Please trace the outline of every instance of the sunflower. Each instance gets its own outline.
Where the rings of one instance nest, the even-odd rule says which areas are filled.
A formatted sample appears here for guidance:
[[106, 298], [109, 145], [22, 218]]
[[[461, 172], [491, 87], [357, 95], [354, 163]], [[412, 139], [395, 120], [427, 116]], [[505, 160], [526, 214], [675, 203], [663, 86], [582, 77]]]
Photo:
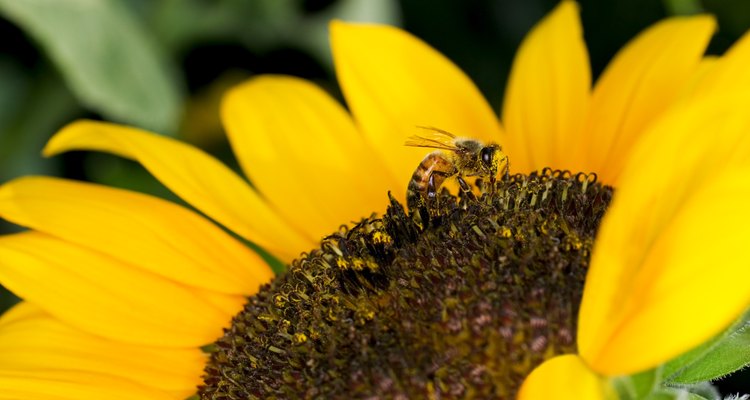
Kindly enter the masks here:
[[[265, 260], [243, 244], [248, 240], [287, 264], [350, 221], [385, 212], [385, 192], [393, 192], [388, 221], [399, 222], [398, 201], [405, 197], [406, 182], [425, 153], [402, 146], [416, 126], [431, 126], [502, 144], [514, 173], [527, 174], [546, 168], [596, 173], [599, 181], [618, 190], [594, 245], [578, 322], [578, 354], [554, 358], [534, 371], [520, 393], [525, 399], [570, 392], [570, 398], [600, 398], [609, 389], [604, 377], [636, 373], [654, 367], [706, 341], [733, 322], [750, 303], [750, 295], [743, 287], [750, 273], [742, 251], [748, 241], [736, 233], [750, 221], [742, 196], [747, 187], [748, 140], [742, 136], [750, 124], [741, 106], [749, 100], [741, 90], [750, 80], [744, 68], [750, 55], [750, 38], [745, 38], [721, 59], [703, 59], [703, 53], [716, 25], [710, 16], [667, 19], [644, 31], [617, 55], [593, 88], [576, 4], [565, 0], [524, 39], [514, 62], [502, 111], [503, 126], [470, 80], [452, 63], [419, 40], [393, 27], [332, 22], [331, 39], [337, 75], [352, 116], [316, 85], [289, 76], [260, 76], [231, 89], [222, 104], [222, 119], [240, 166], [254, 187], [208, 154], [185, 144], [133, 128], [95, 121], [77, 121], [63, 128], [46, 146], [46, 156], [70, 150], [98, 150], [136, 160], [198, 212], [150, 196], [97, 185], [44, 177], [23, 177], [0, 186], [0, 217], [30, 230], [0, 238], [0, 282], [25, 300], [0, 318], [0, 398], [110, 399], [181, 399], [195, 394], [200, 385], [227, 384], [241, 379], [231, 373], [212, 377], [227, 336], [245, 325], [264, 328], [268, 314], [245, 320], [237, 315], [267, 300], [280, 307], [294, 300], [265, 291], [251, 298], [275, 276]], [[315, 331], [280, 332], [278, 338], [301, 345], [315, 341]], [[375, 219], [366, 219], [368, 237], [383, 243], [400, 238], [380, 232]], [[355, 323], [365, 325], [374, 318], [374, 310], [354, 307]], [[590, 246], [572, 236], [568, 248], [588, 250]], [[274, 354], [286, 353], [272, 341], [264, 347]], [[513, 230], [501, 227], [499, 237], [513, 237]], [[281, 369], [282, 380], [299, 378]], [[555, 224], [542, 221], [541, 231]]]

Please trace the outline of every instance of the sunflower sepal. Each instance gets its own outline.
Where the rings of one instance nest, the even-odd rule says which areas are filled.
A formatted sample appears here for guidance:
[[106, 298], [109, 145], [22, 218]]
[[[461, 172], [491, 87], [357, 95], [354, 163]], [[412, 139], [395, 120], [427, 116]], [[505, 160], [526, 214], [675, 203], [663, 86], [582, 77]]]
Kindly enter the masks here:
[[741, 318], [726, 330], [700, 346], [666, 363], [663, 368], [663, 375], [667, 384], [691, 384], [718, 379], [750, 365], [750, 309]]
[[634, 399], [641, 399], [645, 398], [654, 392], [654, 389], [659, 387], [662, 375], [662, 368], [656, 368], [654, 369], [645, 371], [628, 376], [613, 378], [610, 383], [615, 389], [619, 396], [619, 400]]
[[686, 399], [693, 400], [721, 400], [721, 397], [717, 390], [708, 382], [703, 382], [687, 385], [670, 385], [664, 381], [664, 367], [661, 366], [657, 368], [632, 375], [613, 378], [609, 382], [611, 386], [617, 394], [617, 400], [682, 400]]
[[610, 379], [610, 385], [614, 388], [617, 393], [617, 398], [620, 400], [643, 399], [653, 394], [654, 389], [658, 387], [661, 380], [661, 368], [657, 368], [627, 376], [622, 376]]
[[609, 380], [609, 386], [613, 391], [613, 397], [607, 397], [608, 399], [627, 400], [750, 400], [750, 395], [738, 395], [722, 397], [718, 390], [709, 382], [702, 382], [694, 384], [678, 385], [671, 384], [662, 380], [663, 367], [633, 375], [616, 377]]

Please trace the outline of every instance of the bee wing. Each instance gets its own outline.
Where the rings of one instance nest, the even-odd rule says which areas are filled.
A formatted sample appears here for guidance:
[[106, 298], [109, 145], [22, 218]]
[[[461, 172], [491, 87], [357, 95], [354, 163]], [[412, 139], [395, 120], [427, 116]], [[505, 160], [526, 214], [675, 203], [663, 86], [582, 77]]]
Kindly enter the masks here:
[[457, 137], [454, 134], [445, 130], [434, 127], [428, 126], [416, 126], [419, 128], [428, 131], [430, 131], [434, 136], [445, 137], [452, 139], [454, 139]]
[[418, 127], [420, 128], [431, 131], [423, 135], [414, 135], [408, 138], [405, 144], [406, 146], [431, 148], [454, 151], [458, 150], [455, 144], [455, 135], [449, 132], [437, 128], [429, 127]]

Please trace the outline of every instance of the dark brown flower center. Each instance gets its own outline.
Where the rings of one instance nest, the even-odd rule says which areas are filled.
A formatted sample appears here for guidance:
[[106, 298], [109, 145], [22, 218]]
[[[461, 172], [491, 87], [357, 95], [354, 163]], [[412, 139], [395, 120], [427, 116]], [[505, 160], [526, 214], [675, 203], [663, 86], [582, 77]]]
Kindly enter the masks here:
[[323, 240], [321, 247], [293, 263], [287, 272], [253, 296], [213, 348], [200, 395], [202, 399], [486, 399], [512, 399], [524, 377], [540, 362], [555, 355], [574, 352], [577, 312], [595, 233], [612, 195], [612, 189], [591, 181], [591, 176], [545, 171], [540, 174], [518, 175], [496, 183], [495, 190], [477, 199], [457, 198], [444, 191], [429, 210], [430, 220], [423, 226], [415, 222], [394, 199], [383, 218], [369, 218], [350, 229], [343, 229]]

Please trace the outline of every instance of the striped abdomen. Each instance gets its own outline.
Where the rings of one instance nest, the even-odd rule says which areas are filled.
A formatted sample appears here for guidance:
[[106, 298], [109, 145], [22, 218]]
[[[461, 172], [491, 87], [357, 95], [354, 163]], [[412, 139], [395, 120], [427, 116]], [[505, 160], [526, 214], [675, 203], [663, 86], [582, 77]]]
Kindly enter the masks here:
[[418, 166], [412, 176], [407, 188], [407, 204], [410, 210], [414, 211], [425, 202], [435, 198], [439, 189], [446, 178], [456, 174], [455, 167], [449, 158], [443, 153], [438, 150], [427, 155]]

